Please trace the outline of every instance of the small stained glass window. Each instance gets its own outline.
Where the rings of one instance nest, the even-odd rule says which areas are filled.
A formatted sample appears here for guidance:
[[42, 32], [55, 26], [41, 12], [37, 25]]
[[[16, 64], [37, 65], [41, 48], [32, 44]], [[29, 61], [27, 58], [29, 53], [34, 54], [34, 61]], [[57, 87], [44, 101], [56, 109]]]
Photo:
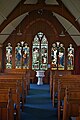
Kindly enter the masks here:
[[15, 68], [20, 69], [29, 69], [29, 47], [27, 43], [23, 41], [19, 42], [21, 43], [18, 43], [15, 49]]
[[61, 42], [57, 42], [52, 44], [51, 53], [51, 69], [54, 70], [64, 70], [65, 64], [64, 65], [65, 61], [65, 56], [64, 58], [65, 54], [65, 48], [62, 46], [64, 45], [59, 43]]
[[29, 47], [27, 43], [25, 43], [23, 47], [23, 69], [26, 69], [24, 68], [29, 69]]
[[58, 50], [58, 70], [64, 70], [65, 64], [64, 66], [65, 60], [64, 62], [65, 58], [65, 47], [64, 49], [63, 44], [60, 44], [60, 46]]
[[8, 43], [8, 44], [6, 48], [6, 69], [11, 69], [12, 67], [12, 48], [11, 43]]
[[17, 68], [21, 68], [22, 64], [22, 48], [20, 43], [18, 43], [15, 49], [15, 67]]
[[74, 68], [74, 47], [73, 49], [72, 44], [70, 44], [67, 52], [68, 52], [67, 59], [67, 70], [73, 70]]
[[58, 50], [57, 52], [57, 47], [55, 43], [53, 45], [52, 43], [51, 56], [51, 69], [53, 70], [57, 70], [57, 54]]

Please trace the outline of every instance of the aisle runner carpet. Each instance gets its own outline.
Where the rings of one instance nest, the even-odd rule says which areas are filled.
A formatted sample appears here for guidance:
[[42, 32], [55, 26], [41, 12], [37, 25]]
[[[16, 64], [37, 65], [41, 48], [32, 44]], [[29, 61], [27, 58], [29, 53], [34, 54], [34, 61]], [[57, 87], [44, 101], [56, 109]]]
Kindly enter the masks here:
[[24, 112], [21, 112], [21, 120], [57, 120], [57, 109], [55, 108], [53, 108], [52, 103], [50, 98], [49, 85], [43, 85], [39, 86], [35, 84], [31, 84], [30, 86], [30, 90], [28, 95], [27, 98], [26, 104], [24, 104]]

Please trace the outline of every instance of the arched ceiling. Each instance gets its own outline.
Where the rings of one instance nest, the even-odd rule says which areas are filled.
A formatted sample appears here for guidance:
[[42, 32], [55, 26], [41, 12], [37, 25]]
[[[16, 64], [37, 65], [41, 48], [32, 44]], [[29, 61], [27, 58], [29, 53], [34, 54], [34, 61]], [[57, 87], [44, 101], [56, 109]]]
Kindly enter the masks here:
[[77, 1], [73, 0], [0, 0], [0, 43], [3, 44], [4, 42], [9, 36], [16, 28], [21, 22], [28, 14], [30, 12], [33, 10], [39, 9], [43, 9], [43, 8], [47, 10], [51, 10], [53, 14], [58, 20], [69, 34], [78, 46], [80, 45], [80, 0], [75, 0]]

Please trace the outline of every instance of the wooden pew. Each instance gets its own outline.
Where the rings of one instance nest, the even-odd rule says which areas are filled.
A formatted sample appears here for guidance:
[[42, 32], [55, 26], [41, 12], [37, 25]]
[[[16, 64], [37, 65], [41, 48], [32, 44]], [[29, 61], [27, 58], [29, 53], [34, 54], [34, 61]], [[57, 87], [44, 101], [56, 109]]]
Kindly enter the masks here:
[[61, 79], [61, 77], [59, 81], [58, 79], [58, 120], [60, 120], [60, 115], [61, 109], [60, 111], [61, 106], [61, 102], [64, 98], [65, 92], [65, 88], [67, 87], [72, 88], [76, 87], [80, 87], [80, 80], [79, 75], [77, 78], [73, 77], [74, 78], [69, 78], [69, 77], [66, 79]]
[[22, 69], [6, 69], [5, 68], [4, 73], [1, 74], [5, 74], [14, 75], [16, 76], [17, 75], [22, 76], [23, 80], [24, 78], [25, 84], [25, 90], [27, 94], [30, 87], [30, 70]]
[[[12, 89], [15, 89], [16, 84], [17, 80], [21, 83], [22, 82], [23, 84], [24, 80], [23, 80], [23, 76], [19, 74], [19, 75], [15, 75], [15, 74], [4, 74], [4, 73], [2, 73], [0, 74], [1, 76], [0, 76], [0, 83], [1, 85], [0, 85], [0, 89], [2, 89], [2, 88], [7, 89], [7, 88], [11, 87]], [[22, 85], [21, 86], [19, 86], [19, 91], [20, 91], [20, 94], [19, 95], [22, 94], [22, 102], [23, 104], [22, 104], [22, 109], [23, 109], [24, 102], [25, 100], [24, 100], [24, 92], [23, 92], [24, 86], [22, 87]], [[19, 109], [20, 109], [20, 101], [18, 102], [19, 105], [16, 106], [19, 106]], [[19, 119], [19, 115], [18, 115], [18, 119], [17, 120]], [[17, 111], [20, 111], [20, 110], [17, 110]], [[18, 97], [15, 97], [18, 98]], [[17, 101], [17, 100], [15, 99]], [[20, 114], [18, 113], [18, 114]], [[25, 84], [26, 85], [26, 84]], [[22, 88], [23, 88], [23, 89]]]
[[[53, 89], [55, 89], [55, 91], [58, 90], [58, 88], [56, 88], [58, 86], [58, 84], [57, 85], [55, 84], [55, 82], [58, 82], [56, 80], [58, 76], [71, 75], [71, 71], [64, 70], [63, 72], [62, 70], [54, 70], [54, 71], [53, 70], [50, 70], [50, 95], [51, 95], [51, 99], [53, 99], [54, 93], [53, 92], [54, 90]], [[54, 106], [54, 103], [53, 103], [53, 106]], [[53, 86], [55, 86], [55, 88]], [[55, 101], [53, 100], [53, 101]], [[54, 84], [55, 84], [55, 85]], [[56, 85], [56, 86], [55, 85]]]
[[7, 73], [0, 73], [0, 77], [1, 79], [4, 78], [4, 79], [7, 78], [18, 80], [20, 80], [22, 83], [24, 87], [25, 92], [27, 88], [26, 89], [27, 85], [26, 87], [26, 81], [24, 76], [20, 74]]
[[31, 70], [27, 69], [29, 70], [25, 69], [5, 69], [3, 73], [8, 74], [9, 74], [22, 75], [22, 76], [27, 77], [29, 78], [28, 80], [27, 78], [27, 82], [31, 83], [30, 82], [30, 76], [31, 72]]
[[0, 91], [0, 120], [14, 120], [14, 106], [12, 98], [12, 93], [11, 89], [7, 90], [3, 90], [5, 91], [1, 90]]
[[65, 81], [69, 82], [68, 81], [68, 80], [71, 81], [80, 80], [80, 75], [62, 75], [64, 76], [59, 75], [61, 76], [57, 75], [55, 76], [53, 76], [53, 87], [52, 94], [53, 98], [52, 96], [53, 107], [54, 106], [55, 96], [56, 93], [58, 93], [58, 80]]
[[63, 120], [69, 120], [70, 117], [76, 117], [76, 120], [80, 120], [80, 87], [75, 87], [77, 88], [73, 87], [75, 88], [67, 88], [65, 91], [64, 103], [63, 112]]
[[18, 80], [20, 85], [19, 87], [20, 91], [20, 92], [22, 99], [23, 105], [24, 103], [26, 100], [25, 101], [26, 97], [26, 94], [24, 89], [26, 89], [24, 86], [24, 80], [22, 79], [23, 78], [17, 75], [16, 76], [14, 75], [10, 75], [6, 74], [8, 75], [2, 74], [0, 77], [0, 82], [4, 82], [15, 83], [15, 85]]
[[19, 85], [18, 84], [8, 83], [7, 81], [7, 84], [4, 82], [1, 83], [0, 81], [0, 91], [4, 94], [5, 91], [9, 91], [7, 90], [11, 88], [12, 90], [12, 98], [14, 103], [15, 109], [14, 108], [14, 113], [16, 113], [16, 120], [19, 120], [20, 118], [20, 96]]

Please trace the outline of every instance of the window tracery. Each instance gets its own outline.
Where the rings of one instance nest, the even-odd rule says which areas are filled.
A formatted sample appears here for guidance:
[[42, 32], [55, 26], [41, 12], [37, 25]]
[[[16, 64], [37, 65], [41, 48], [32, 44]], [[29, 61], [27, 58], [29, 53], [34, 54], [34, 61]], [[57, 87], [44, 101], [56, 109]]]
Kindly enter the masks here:
[[34, 38], [32, 49], [32, 69], [35, 70], [47, 70], [48, 58], [48, 42], [46, 36], [41, 32], [39, 32]]

